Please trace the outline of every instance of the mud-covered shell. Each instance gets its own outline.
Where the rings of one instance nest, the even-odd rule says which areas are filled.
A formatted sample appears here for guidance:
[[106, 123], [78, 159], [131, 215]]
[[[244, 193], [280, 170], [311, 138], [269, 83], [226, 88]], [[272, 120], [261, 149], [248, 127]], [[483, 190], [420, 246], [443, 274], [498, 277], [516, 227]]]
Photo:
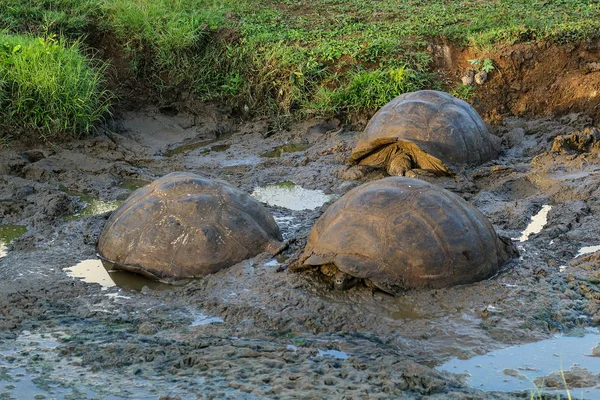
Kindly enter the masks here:
[[162, 280], [199, 277], [216, 272], [265, 251], [274, 251], [281, 246], [282, 237], [277, 225], [270, 213], [254, 198], [222, 182], [211, 180], [189, 173], [171, 173], [136, 191], [111, 215], [99, 239], [98, 250], [102, 257], [114, 263], [119, 268]]
[[384, 106], [372, 117], [359, 140], [349, 159], [350, 164], [359, 163], [361, 159], [389, 144], [403, 142], [415, 144], [424, 152], [438, 159], [450, 169], [466, 164], [477, 165], [497, 157], [500, 146], [500, 140], [489, 132], [484, 122], [475, 110], [466, 102], [441, 91], [423, 90], [403, 94], [395, 98]]
[[435, 288], [474, 282], [494, 275], [502, 264], [510, 257], [512, 244], [499, 238], [491, 224], [481, 212], [458, 196], [446, 190], [417, 179], [398, 177], [389, 177], [362, 185], [350, 191], [329, 207], [316, 223], [310, 234], [304, 251], [299, 261], [306, 266], [315, 266], [334, 263], [342, 272], [371, 281], [374, 285], [387, 292], [396, 294], [407, 289], [428, 287]]

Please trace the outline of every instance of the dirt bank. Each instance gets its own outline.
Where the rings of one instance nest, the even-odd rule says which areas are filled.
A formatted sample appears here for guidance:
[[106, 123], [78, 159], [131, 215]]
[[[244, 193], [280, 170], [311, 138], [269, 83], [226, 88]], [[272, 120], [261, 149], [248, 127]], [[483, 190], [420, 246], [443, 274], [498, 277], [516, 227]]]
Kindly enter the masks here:
[[559, 117], [574, 112], [582, 112], [597, 121], [600, 117], [600, 39], [589, 39], [581, 42], [566, 45], [552, 42], [527, 42], [490, 49], [476, 49], [443, 42], [434, 42], [429, 46], [433, 57], [433, 67], [450, 88], [455, 86], [469, 69], [478, 69], [482, 67], [473, 64], [474, 60], [482, 61], [488, 58], [493, 64], [493, 69], [489, 71], [487, 81], [481, 85], [473, 83], [475, 107], [489, 120], [498, 122], [505, 116], [522, 116], [531, 118], [537, 116]]
[[[287, 181], [338, 197], [361, 182], [340, 180], [337, 176], [359, 133], [334, 121], [305, 121], [267, 139], [268, 120], [236, 121], [207, 106], [193, 114], [168, 115], [153, 109], [123, 115], [96, 138], [27, 150], [16, 147], [0, 153], [0, 224], [26, 225], [29, 232], [12, 242], [0, 263], [0, 390], [10, 399], [25, 391], [50, 397], [93, 398], [120, 394], [139, 399], [171, 395], [183, 398], [386, 398], [403, 395], [407, 398], [513, 398], [529, 394], [484, 393], [468, 387], [457, 377], [431, 368], [452, 357], [466, 358], [511, 345], [545, 338], [555, 332], [567, 332], [600, 323], [600, 303], [597, 284], [598, 253], [575, 257], [581, 246], [600, 244], [599, 197], [600, 172], [597, 147], [573, 148], [565, 145], [550, 152], [555, 137], [583, 130], [592, 120], [584, 114], [571, 114], [559, 119], [506, 118], [493, 130], [502, 137], [504, 151], [499, 159], [452, 177], [433, 181], [461, 195], [485, 213], [501, 235], [519, 239], [531, 217], [550, 204], [545, 227], [518, 244], [522, 255], [497, 276], [484, 282], [447, 289], [412, 291], [396, 298], [362, 287], [336, 293], [317, 273], [289, 273], [288, 264], [300, 251], [315, 220], [327, 206], [295, 211], [284, 207], [268, 206], [281, 223], [285, 237], [292, 240], [290, 247], [276, 262], [262, 255], [210, 276], [181, 286], [134, 291], [86, 283], [68, 276], [65, 269], [95, 256], [95, 243], [109, 212], [86, 216], [84, 200], [99, 199], [110, 209], [127, 197], [136, 186], [173, 171], [187, 171], [222, 179], [251, 194], [256, 188]], [[304, 145], [305, 149], [268, 158], [260, 156], [283, 144]], [[374, 170], [364, 180], [383, 176]], [[561, 143], [574, 142], [566, 136]]]

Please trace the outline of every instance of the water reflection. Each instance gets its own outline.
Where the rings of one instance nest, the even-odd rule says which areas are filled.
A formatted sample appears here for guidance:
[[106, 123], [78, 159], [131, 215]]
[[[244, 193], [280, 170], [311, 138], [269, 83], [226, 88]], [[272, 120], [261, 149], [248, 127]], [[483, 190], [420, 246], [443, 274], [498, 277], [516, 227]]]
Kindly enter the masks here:
[[530, 235], [538, 233], [543, 229], [547, 222], [547, 218], [548, 214], [552, 207], [551, 205], [544, 205], [538, 213], [531, 217], [531, 221], [530, 222], [519, 238], [517, 238], [518, 241], [523, 242], [527, 241]]
[[[600, 342], [600, 336], [596, 333], [589, 333], [581, 337], [558, 336], [554, 338], [537, 342], [494, 351], [487, 354], [466, 360], [451, 359], [437, 368], [441, 370], [467, 375], [467, 383], [473, 387], [489, 391], [510, 391], [534, 389], [533, 381], [537, 378], [547, 376], [553, 372], [562, 370], [566, 371], [575, 366], [582, 368], [586, 368], [591, 372], [596, 373], [600, 372], [600, 357], [592, 357], [593, 350]], [[600, 398], [600, 390], [596, 389], [594, 398]]]
[[316, 209], [335, 197], [334, 195], [328, 195], [320, 190], [313, 190], [305, 189], [290, 181], [280, 182], [280, 183], [263, 187], [256, 187], [252, 195], [258, 200], [269, 205], [284, 207], [296, 211], [301, 210]]
[[96, 283], [102, 286], [103, 290], [116, 286], [128, 290], [141, 291], [144, 286], [156, 290], [167, 290], [173, 287], [167, 284], [152, 280], [144, 276], [126, 271], [115, 269], [113, 263], [98, 259], [89, 259], [80, 262], [74, 266], [63, 270], [70, 276], [74, 278], [80, 279], [88, 283]]
[[19, 225], [0, 225], [0, 258], [6, 257], [8, 250], [8, 246], [12, 241], [26, 233], [27, 229], [25, 226]]

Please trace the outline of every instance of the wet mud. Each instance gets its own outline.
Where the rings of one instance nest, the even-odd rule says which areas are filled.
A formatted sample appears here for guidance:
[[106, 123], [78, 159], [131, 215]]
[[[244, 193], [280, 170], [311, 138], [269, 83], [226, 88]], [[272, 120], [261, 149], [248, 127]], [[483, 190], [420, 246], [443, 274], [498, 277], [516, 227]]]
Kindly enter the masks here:
[[[478, 283], [445, 289], [409, 291], [397, 298], [361, 285], [344, 292], [331, 290], [331, 283], [316, 270], [293, 274], [287, 267], [300, 255], [313, 223], [333, 200], [363, 182], [384, 177], [383, 171], [367, 170], [361, 181], [343, 179], [344, 162], [359, 137], [357, 129], [332, 121], [306, 120], [272, 136], [267, 135], [268, 120], [238, 122], [211, 108], [195, 115], [165, 115], [154, 109], [124, 115], [93, 138], [34, 149], [14, 148], [0, 152], [0, 226], [26, 226], [21, 236], [3, 239], [4, 253], [0, 257], [0, 398], [18, 398], [23, 392], [32, 398], [253, 398], [529, 398], [531, 392], [524, 387], [493, 388], [472, 386], [466, 375], [439, 367], [453, 359], [465, 360], [515, 346], [596, 328], [600, 323], [600, 253], [595, 246], [600, 245], [600, 153], [594, 145], [572, 146], [591, 119], [575, 113], [568, 118], [528, 120], [508, 117], [491, 129], [503, 140], [502, 156], [481, 166], [460, 171], [455, 177], [426, 178], [456, 193], [480, 209], [489, 218], [500, 235], [513, 238], [521, 253], [495, 277]], [[139, 186], [174, 171], [186, 171], [224, 180], [264, 202], [277, 220], [290, 246], [275, 258], [263, 254], [209, 276], [177, 285], [131, 284], [131, 277], [108, 271], [96, 258], [96, 241], [114, 205], [126, 199]], [[562, 367], [573, 372], [572, 383], [597, 385], [597, 371], [581, 372], [563, 359]], [[289, 144], [302, 145], [271, 158], [262, 155]], [[559, 362], [545, 373], [549, 383], [561, 366]], [[588, 389], [583, 398], [600, 397], [599, 389]], [[89, 270], [105, 273], [94, 280]], [[271, 194], [284, 191], [283, 200]], [[108, 207], [89, 207], [94, 201]]]

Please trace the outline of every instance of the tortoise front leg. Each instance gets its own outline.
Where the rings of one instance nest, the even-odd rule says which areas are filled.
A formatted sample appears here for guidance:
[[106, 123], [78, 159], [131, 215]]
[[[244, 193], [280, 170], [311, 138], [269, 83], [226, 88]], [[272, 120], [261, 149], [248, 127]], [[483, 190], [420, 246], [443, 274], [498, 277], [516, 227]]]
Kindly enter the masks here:
[[389, 175], [394, 176], [404, 176], [407, 171], [411, 170], [414, 164], [411, 156], [404, 152], [398, 152], [389, 160], [387, 164], [386, 169]]

